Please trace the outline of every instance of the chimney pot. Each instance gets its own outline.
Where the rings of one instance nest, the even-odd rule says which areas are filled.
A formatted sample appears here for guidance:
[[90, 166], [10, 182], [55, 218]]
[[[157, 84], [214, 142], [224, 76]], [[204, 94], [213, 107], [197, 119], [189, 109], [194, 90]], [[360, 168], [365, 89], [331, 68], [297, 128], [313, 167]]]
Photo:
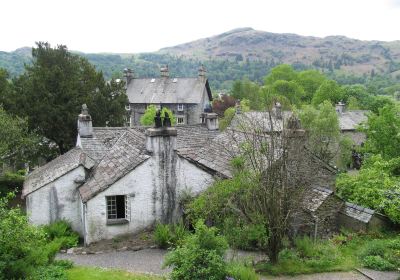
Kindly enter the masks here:
[[345, 111], [345, 102], [344, 104], [341, 100], [338, 104], [336, 104], [335, 108], [337, 113], [340, 115]]
[[165, 66], [160, 68], [160, 71], [161, 77], [166, 78], [170, 77], [169, 76], [169, 72], [168, 65]]
[[92, 121], [91, 117], [88, 112], [88, 108], [86, 104], [83, 104], [82, 107], [81, 113], [78, 117], [78, 133], [80, 136], [81, 137], [86, 137], [88, 138], [93, 136], [93, 130]]
[[206, 69], [202, 63], [201, 66], [199, 68], [198, 72], [198, 76], [200, 80], [205, 81], [206, 79], [206, 71], [207, 73]]

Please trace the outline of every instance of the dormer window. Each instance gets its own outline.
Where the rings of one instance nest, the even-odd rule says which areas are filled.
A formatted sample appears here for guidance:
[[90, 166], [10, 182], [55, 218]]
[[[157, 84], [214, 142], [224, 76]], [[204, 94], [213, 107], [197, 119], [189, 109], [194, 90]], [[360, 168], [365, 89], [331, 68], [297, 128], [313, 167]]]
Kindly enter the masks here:
[[176, 110], [181, 111], [185, 110], [184, 109], [184, 105], [182, 104], [178, 104], [178, 109]]

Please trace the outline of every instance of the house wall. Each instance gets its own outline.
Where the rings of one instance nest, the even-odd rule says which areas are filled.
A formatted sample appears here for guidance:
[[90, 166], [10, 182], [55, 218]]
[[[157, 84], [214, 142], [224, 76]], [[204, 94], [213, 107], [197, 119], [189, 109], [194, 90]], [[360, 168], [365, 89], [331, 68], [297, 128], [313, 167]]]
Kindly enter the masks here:
[[344, 206], [344, 202], [335, 195], [333, 194], [329, 196], [317, 210], [314, 215], [318, 217], [318, 222], [317, 231], [318, 237], [323, 238], [331, 237], [335, 233], [337, 233], [339, 229], [338, 224], [338, 218], [339, 212]]
[[75, 183], [74, 180], [81, 180], [85, 178], [85, 170], [81, 165], [56, 180], [33, 192], [26, 196], [26, 207], [28, 216], [31, 223], [38, 225], [48, 224], [63, 219], [68, 220], [71, 224], [73, 230], [79, 232], [83, 237], [83, 230], [81, 217], [80, 200], [78, 189], [80, 183]]
[[[185, 124], [189, 124], [189, 125], [202, 123], [200, 118], [202, 111], [203, 113], [204, 106], [201, 102], [200, 104], [184, 104], [184, 111], [178, 111], [178, 104], [162, 104], [163, 107], [166, 107], [172, 111], [175, 116], [182, 116], [185, 120]], [[132, 126], [136, 125], [140, 125], [140, 118], [144, 113], [146, 109], [147, 104], [130, 104], [131, 110], [130, 114], [131, 118], [131, 124]], [[159, 104], [153, 104], [156, 105], [161, 105]], [[204, 100], [204, 95], [202, 99]], [[204, 103], [206, 101], [201, 101]]]
[[356, 131], [342, 131], [342, 136], [348, 137], [353, 140], [356, 145], [360, 145], [366, 141], [366, 137], [365, 133]]
[[367, 224], [361, 221], [349, 216], [344, 213], [340, 212], [338, 216], [338, 224], [339, 228], [343, 228], [341, 227], [348, 229], [358, 232], [358, 231], [367, 232]]
[[[134, 234], [152, 226], [158, 221], [171, 218], [174, 222], [180, 217], [179, 204], [180, 199], [188, 194], [195, 195], [206, 189], [213, 181], [213, 177], [204, 171], [174, 153], [176, 157], [174, 165], [175, 169], [176, 179], [174, 185], [168, 185], [168, 191], [164, 176], [160, 173], [163, 169], [160, 166], [160, 161], [154, 157], [149, 159], [112, 185], [106, 190], [102, 192], [87, 202], [86, 213], [86, 232], [88, 233], [85, 240], [87, 244], [103, 239], [110, 239], [119, 235]], [[106, 196], [113, 195], [128, 195], [130, 213], [127, 224], [107, 225], [106, 208]], [[171, 217], [167, 217], [167, 213], [173, 214]]]

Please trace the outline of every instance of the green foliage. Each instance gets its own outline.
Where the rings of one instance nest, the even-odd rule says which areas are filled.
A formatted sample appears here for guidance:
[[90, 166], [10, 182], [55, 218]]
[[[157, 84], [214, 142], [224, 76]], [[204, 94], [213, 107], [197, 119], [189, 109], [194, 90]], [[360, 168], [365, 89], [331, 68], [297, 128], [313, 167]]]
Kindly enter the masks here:
[[25, 173], [24, 169], [19, 171], [14, 173], [15, 172], [7, 172], [2, 175], [0, 175], [0, 196], [3, 195], [5, 196], [8, 192], [13, 191], [18, 191], [22, 190], [23, 183], [25, 178]]
[[400, 148], [399, 150], [400, 142], [400, 107], [391, 105], [387, 105], [379, 109], [379, 114], [369, 114], [368, 119], [366, 126], [362, 131], [366, 132], [367, 139], [365, 143], [365, 151], [370, 152], [376, 154], [381, 154], [383, 158], [388, 159], [396, 157], [400, 157]]
[[[155, 105], [149, 105], [146, 110], [142, 117], [140, 119], [140, 123], [143, 125], [147, 126], [154, 125], [154, 119], [156, 115], [157, 109]], [[161, 110], [161, 119], [163, 120], [165, 116], [166, 111], [167, 112], [171, 120], [171, 124], [174, 125], [176, 124], [176, 119], [174, 115], [171, 110], [165, 107], [164, 106]]]
[[337, 190], [339, 195], [346, 200], [377, 210], [387, 215], [394, 223], [400, 223], [400, 214], [399, 210], [400, 204], [400, 199], [399, 195], [400, 191], [400, 181], [398, 176], [400, 169], [400, 158], [396, 158], [389, 160], [384, 160], [380, 155], [376, 155], [369, 158], [365, 161], [358, 175], [340, 174], [336, 181]]
[[308, 105], [303, 107], [303, 109], [299, 115], [301, 121], [302, 127], [306, 129], [309, 133], [308, 142], [309, 147], [318, 157], [327, 162], [330, 162], [335, 156], [337, 152], [337, 147], [340, 135], [339, 124], [338, 118], [334, 107], [329, 102], [325, 100], [319, 106], [318, 110], [313, 107]]
[[337, 162], [337, 166], [344, 170], [351, 166], [352, 160], [352, 152], [353, 148], [355, 145], [354, 141], [349, 137], [345, 136], [340, 138], [339, 143], [339, 154]]
[[339, 102], [343, 97], [343, 93], [342, 89], [339, 84], [335, 81], [331, 80], [325, 80], [321, 85], [316, 92], [312, 99], [312, 104], [316, 107], [325, 101], [329, 101], [333, 105]]
[[65, 249], [69, 248], [74, 247], [78, 244], [79, 239], [79, 235], [75, 232], [73, 231], [69, 222], [64, 220], [59, 220], [59, 221], [43, 226], [43, 229], [47, 236], [48, 240], [53, 240], [55, 244], [59, 245], [60, 248], [64, 248]]
[[58, 146], [60, 153], [64, 153], [76, 143], [76, 120], [82, 104], [87, 103], [95, 126], [105, 126], [107, 121], [109, 126], [123, 125], [126, 112], [124, 106], [127, 102], [123, 83], [112, 82], [106, 83], [101, 72], [97, 72], [95, 68], [84, 58], [70, 53], [65, 46], [60, 45], [52, 49], [49, 43], [38, 42], [36, 48], [32, 48], [32, 65], [26, 65], [24, 74], [13, 80], [13, 90], [7, 94], [3, 106], [8, 112], [22, 117], [26, 117], [30, 131], [36, 131], [42, 136], [55, 142]]
[[10, 194], [5, 197], [0, 197], [0, 279], [12, 279], [29, 278], [38, 267], [47, 266], [52, 260], [56, 252], [60, 249], [60, 245], [54, 242], [50, 242], [46, 239], [46, 235], [42, 229], [33, 226], [29, 224], [26, 216], [24, 216], [19, 208], [7, 208], [8, 200], [14, 196]]
[[219, 120], [219, 129], [222, 131], [229, 127], [236, 113], [236, 109], [232, 107], [226, 109], [224, 113], [224, 117], [223, 118]]
[[267, 85], [271, 85], [277, 81], [281, 80], [286, 81], [292, 81], [296, 79], [298, 74], [293, 68], [292, 66], [286, 64], [282, 64], [275, 67], [271, 70], [270, 74], [265, 77], [265, 84]]
[[238, 262], [231, 262], [227, 264], [227, 273], [228, 277], [230, 277], [236, 280], [256, 280], [260, 279], [259, 277], [252, 267]]
[[394, 270], [395, 268], [395, 266], [380, 256], [366, 256], [363, 260], [363, 265], [368, 268], [372, 268], [370, 269], [385, 271], [390, 270]]
[[116, 280], [161, 280], [166, 278], [160, 277], [155, 275], [151, 275], [132, 273], [120, 270], [112, 269], [108, 269], [96, 267], [86, 267], [78, 266], [80, 267], [75, 267], [67, 271], [68, 279], [79, 280], [94, 280], [92, 279], [101, 280], [111, 280], [109, 279]]
[[277, 80], [273, 83], [271, 87], [271, 91], [274, 96], [282, 96], [289, 100], [292, 105], [299, 105], [301, 100], [304, 99], [304, 95], [305, 95], [303, 88], [294, 81]]
[[67, 275], [66, 268], [62, 266], [52, 264], [48, 266], [41, 266], [35, 269], [35, 270], [29, 278], [28, 276], [28, 280], [68, 280]]
[[28, 125], [27, 120], [19, 117], [13, 116], [9, 114], [2, 108], [0, 103], [0, 132], [1, 130], [0, 139], [0, 164], [6, 161], [14, 161], [20, 162], [29, 161], [35, 153], [36, 145], [38, 145], [39, 139], [36, 135], [28, 131]]
[[222, 232], [226, 238], [227, 242], [231, 247], [244, 250], [265, 249], [267, 243], [268, 237], [265, 222], [260, 218], [259, 223], [250, 223], [238, 222], [235, 217], [227, 217], [223, 225]]
[[327, 79], [326, 76], [315, 70], [306, 70], [298, 73], [298, 75], [296, 81], [304, 90], [304, 93], [302, 97], [302, 101], [308, 104], [310, 103], [314, 95], [317, 90], [326, 79]]
[[172, 239], [172, 234], [170, 230], [170, 228], [168, 224], [165, 224], [157, 223], [154, 232], [154, 239], [158, 247], [161, 248], [165, 249], [169, 247], [171, 239]]
[[166, 257], [165, 265], [173, 267], [171, 274], [171, 279], [185, 280], [186, 279], [200, 280], [204, 279], [219, 280], [225, 279], [226, 271], [226, 264], [223, 257], [227, 246], [226, 242], [223, 237], [217, 235], [217, 230], [214, 228], [208, 228], [201, 219], [196, 224], [195, 229], [195, 233], [186, 237], [182, 245], [169, 253]]
[[238, 100], [243, 101], [244, 99], [248, 100], [248, 105], [250, 109], [255, 110], [260, 110], [262, 107], [261, 97], [259, 93], [260, 87], [257, 83], [252, 82], [247, 79], [242, 80], [244, 81], [239, 80], [235, 81], [232, 87], [231, 92], [231, 96]]
[[157, 223], [155, 228], [153, 237], [158, 247], [161, 248], [166, 249], [170, 247], [175, 247], [181, 245], [183, 241], [189, 233], [186, 229], [182, 221], [178, 223], [174, 224], [165, 224]]

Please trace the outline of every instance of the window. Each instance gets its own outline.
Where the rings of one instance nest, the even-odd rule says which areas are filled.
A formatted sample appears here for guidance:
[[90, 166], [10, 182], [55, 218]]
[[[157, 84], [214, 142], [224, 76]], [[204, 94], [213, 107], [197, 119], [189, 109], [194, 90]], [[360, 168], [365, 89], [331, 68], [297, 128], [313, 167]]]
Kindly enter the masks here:
[[125, 105], [125, 107], [126, 111], [130, 111], [131, 109], [131, 104], [127, 104], [129, 105]]
[[182, 117], [177, 117], [177, 124], [184, 124], [184, 118]]
[[178, 111], [183, 111], [184, 109], [184, 108], [183, 104], [178, 104]]
[[128, 201], [128, 197], [124, 195], [118, 195], [114, 196], [108, 196], [106, 197], [107, 205], [107, 222], [112, 224], [117, 223], [124, 223], [128, 222], [128, 208], [129, 204]]

